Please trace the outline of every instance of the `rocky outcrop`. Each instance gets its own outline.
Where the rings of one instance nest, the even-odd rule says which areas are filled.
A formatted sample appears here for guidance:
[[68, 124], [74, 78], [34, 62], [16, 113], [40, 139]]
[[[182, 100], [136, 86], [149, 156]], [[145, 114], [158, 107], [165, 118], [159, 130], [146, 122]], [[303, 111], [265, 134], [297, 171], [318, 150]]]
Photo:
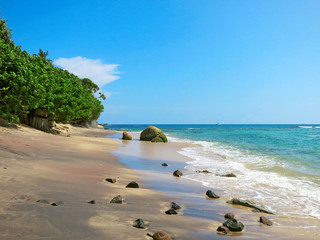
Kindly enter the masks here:
[[50, 130], [51, 133], [57, 135], [66, 136], [64, 137], [69, 137], [71, 136], [70, 131], [70, 125], [68, 126], [63, 124], [59, 124], [54, 122], [52, 124], [52, 128]]
[[274, 214], [274, 213], [268, 210], [263, 206], [261, 206], [253, 202], [248, 200], [245, 200], [234, 198], [228, 201], [226, 202], [230, 204], [231, 204], [244, 206], [253, 208], [261, 212], [267, 213], [270, 214]]
[[128, 132], [124, 131], [123, 134], [122, 140], [132, 140], [132, 137]]
[[141, 132], [140, 136], [140, 140], [143, 141], [160, 142], [167, 142], [167, 138], [165, 134], [158, 128], [153, 126], [150, 126], [145, 129], [145, 130]]
[[35, 109], [37, 110], [32, 110], [27, 114], [23, 114], [20, 116], [20, 120], [22, 124], [23, 123], [31, 127], [42, 131], [49, 132], [51, 127], [51, 123], [48, 118], [49, 113], [48, 112], [48, 111], [40, 109]]

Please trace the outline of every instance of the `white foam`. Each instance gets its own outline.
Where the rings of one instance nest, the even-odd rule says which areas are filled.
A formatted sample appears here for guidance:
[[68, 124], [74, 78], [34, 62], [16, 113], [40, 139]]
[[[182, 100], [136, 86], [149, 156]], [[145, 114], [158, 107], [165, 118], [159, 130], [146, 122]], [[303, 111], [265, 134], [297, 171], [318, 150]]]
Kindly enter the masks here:
[[[320, 219], [320, 209], [319, 205], [320, 197], [320, 186], [305, 177], [288, 177], [272, 171], [272, 167], [286, 168], [285, 164], [279, 160], [266, 156], [253, 154], [248, 151], [241, 151], [233, 147], [220, 144], [216, 142], [196, 141], [174, 138], [170, 137], [170, 141], [192, 143], [197, 144], [193, 147], [182, 148], [179, 153], [190, 158], [190, 160], [187, 164], [185, 177], [192, 180], [200, 182], [205, 186], [222, 190], [226, 196], [248, 199], [255, 201], [264, 205], [278, 214], [285, 215], [307, 217], [316, 217]], [[238, 176], [234, 178], [221, 177], [217, 175], [230, 173], [232, 172]], [[195, 170], [208, 170], [213, 174], [206, 174], [196, 173]]]

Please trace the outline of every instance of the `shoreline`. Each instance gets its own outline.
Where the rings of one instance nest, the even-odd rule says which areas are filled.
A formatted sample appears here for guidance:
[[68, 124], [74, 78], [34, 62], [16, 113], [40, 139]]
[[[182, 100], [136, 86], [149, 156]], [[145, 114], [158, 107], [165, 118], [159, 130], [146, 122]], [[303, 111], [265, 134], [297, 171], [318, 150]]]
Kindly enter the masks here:
[[[225, 197], [222, 190], [203, 186], [201, 182], [182, 177], [178, 179], [172, 176], [172, 172], [178, 169], [184, 172], [190, 158], [177, 153], [183, 148], [195, 145], [190, 143], [172, 142], [165, 144], [159, 144], [137, 141], [139, 138], [139, 133], [135, 132], [131, 132], [135, 141], [123, 141], [118, 139], [120, 144], [118, 149], [113, 152], [118, 158], [123, 163], [129, 167], [136, 170], [139, 175], [146, 181], [148, 187], [160, 192], [168, 198], [175, 198], [177, 202], [184, 205], [183, 214], [185, 216], [193, 218], [197, 221], [202, 222], [201, 230], [197, 230], [195, 235], [204, 239], [211, 238], [219, 240], [221, 236], [216, 233], [216, 229], [224, 222], [224, 214], [228, 212], [234, 212], [237, 219], [244, 223], [245, 227], [244, 232], [240, 234], [235, 233], [231, 234], [243, 239], [268, 239], [272, 238], [281, 239], [316, 239], [317, 229], [320, 225], [319, 219], [311, 218], [304, 218], [292, 216], [271, 215], [258, 212], [252, 212], [251, 208], [227, 204], [226, 201], [232, 199], [229, 197]], [[205, 192], [210, 189], [221, 196], [219, 200], [209, 200], [205, 198]], [[264, 216], [270, 219], [274, 222], [274, 226], [269, 227], [258, 222], [260, 216]], [[169, 167], [163, 168], [161, 165], [162, 161], [168, 163]], [[129, 156], [126, 152], [130, 152]], [[304, 231], [308, 228], [308, 232]]]
[[[28, 127], [19, 127], [15, 129], [0, 127], [0, 179], [0, 200], [3, 204], [0, 208], [0, 239], [151, 239], [145, 234], [163, 230], [176, 239], [223, 239], [231, 237], [246, 239], [316, 239], [317, 228], [307, 228], [311, 223], [301, 219], [269, 216], [276, 224], [270, 227], [257, 223], [257, 217], [264, 214], [251, 212], [247, 207], [236, 207], [226, 204], [223, 196], [218, 200], [207, 200], [204, 193], [208, 189], [198, 182], [172, 176], [172, 172], [177, 169], [183, 170], [188, 158], [179, 154], [177, 150], [187, 145], [180, 143], [169, 143], [163, 144], [135, 141], [124, 141], [109, 136], [116, 134], [120, 137], [122, 132], [102, 129], [72, 128], [71, 138], [48, 134]], [[227, 212], [233, 212], [238, 220], [244, 223], [246, 229], [241, 233], [234, 233], [226, 236], [217, 234], [216, 230], [224, 221], [223, 215]], [[183, 206], [178, 215], [167, 215], [163, 212], [169, 209], [171, 200]], [[133, 228], [133, 221], [140, 218], [149, 223], [149, 227], [145, 230]], [[110, 200], [119, 194], [125, 198], [126, 204], [109, 204]], [[138, 181], [140, 189], [129, 189], [124, 187], [131, 181]], [[62, 205], [54, 206], [37, 202], [39, 200], [46, 200], [51, 203], [61, 201]], [[104, 181], [110, 177], [116, 177], [118, 181], [114, 184]], [[168, 167], [161, 167], [162, 162], [168, 162]], [[87, 202], [91, 200], [96, 200], [95, 206]], [[222, 193], [213, 189], [218, 195]], [[306, 226], [298, 228], [302, 224]]]

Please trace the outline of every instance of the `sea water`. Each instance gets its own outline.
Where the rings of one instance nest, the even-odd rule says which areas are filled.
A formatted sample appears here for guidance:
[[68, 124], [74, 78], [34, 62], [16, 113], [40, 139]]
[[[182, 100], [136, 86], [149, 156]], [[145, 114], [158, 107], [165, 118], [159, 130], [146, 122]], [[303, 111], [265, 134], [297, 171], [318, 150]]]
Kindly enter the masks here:
[[[278, 215], [289, 216], [320, 218], [320, 125], [216, 125], [155, 125], [163, 130], [169, 137], [169, 141], [190, 143], [194, 144], [178, 150], [180, 154], [189, 157], [185, 170], [184, 177], [201, 183], [207, 187], [223, 191], [224, 196], [252, 200], [267, 207]], [[105, 128], [116, 130], [143, 131], [148, 125], [109, 125]], [[222, 174], [234, 173], [237, 177], [221, 177]], [[208, 170], [210, 174], [198, 173], [199, 170]]]

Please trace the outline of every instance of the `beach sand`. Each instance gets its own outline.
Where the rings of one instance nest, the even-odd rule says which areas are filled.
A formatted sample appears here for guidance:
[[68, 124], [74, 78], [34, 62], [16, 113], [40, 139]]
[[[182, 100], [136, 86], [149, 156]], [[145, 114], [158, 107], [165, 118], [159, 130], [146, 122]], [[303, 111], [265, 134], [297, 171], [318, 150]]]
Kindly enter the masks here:
[[[218, 200], [209, 200], [205, 198], [206, 189], [199, 183], [183, 178], [177, 178], [172, 175], [173, 170], [182, 169], [189, 159], [178, 154], [177, 150], [183, 146], [177, 143], [160, 144], [136, 141], [122, 141], [119, 134], [112, 138], [105, 139], [107, 135], [115, 134], [116, 132], [100, 129], [92, 129], [71, 127], [71, 137], [56, 136], [26, 127], [19, 126], [18, 128], [0, 128], [0, 239], [151, 239], [145, 234], [160, 231], [168, 232], [175, 240], [242, 238], [240, 239], [318, 239], [318, 228], [308, 228], [318, 224], [319, 220], [287, 218], [283, 216], [269, 216], [276, 224], [270, 227], [257, 223], [259, 216], [264, 214], [251, 212], [248, 208], [229, 206], [223, 196]], [[223, 215], [227, 212], [234, 212], [239, 220], [245, 224], [245, 232], [224, 236], [216, 233], [216, 228], [224, 222]], [[167, 215], [163, 212], [169, 209], [171, 200], [179, 204], [184, 208], [176, 215]], [[149, 226], [146, 230], [133, 227], [133, 221], [139, 218], [148, 222]], [[120, 194], [126, 200], [126, 204], [111, 204], [109, 200]], [[140, 185], [139, 189], [124, 188], [130, 181], [137, 181]], [[104, 178], [117, 177], [117, 183], [108, 183]], [[51, 203], [55, 202], [58, 206], [37, 202], [39, 200], [46, 200]], [[161, 167], [162, 162], [169, 163], [168, 167]], [[97, 204], [88, 204], [89, 200], [95, 200]], [[64, 202], [60, 206], [59, 201]], [[134, 135], [135, 140], [139, 137]]]

